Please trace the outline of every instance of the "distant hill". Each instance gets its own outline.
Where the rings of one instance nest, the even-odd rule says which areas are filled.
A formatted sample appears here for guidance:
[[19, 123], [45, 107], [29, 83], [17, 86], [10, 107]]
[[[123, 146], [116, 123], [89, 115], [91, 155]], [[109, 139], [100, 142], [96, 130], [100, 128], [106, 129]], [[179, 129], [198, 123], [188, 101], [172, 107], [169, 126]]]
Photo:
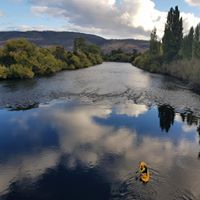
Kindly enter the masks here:
[[139, 52], [143, 52], [149, 48], [149, 41], [142, 40], [130, 39], [123, 39], [119, 40], [113, 39], [111, 40], [106, 40], [106, 43], [102, 44], [101, 47], [104, 53], [105, 52], [109, 52], [115, 49], [119, 49], [120, 48], [124, 51], [128, 53], [133, 51], [133, 49], [135, 49], [139, 51]]
[[3, 45], [6, 41], [10, 39], [25, 38], [34, 43], [40, 46], [59, 45], [63, 45], [66, 49], [71, 50], [73, 49], [73, 42], [75, 38], [81, 37], [85, 38], [88, 42], [93, 43], [101, 47], [104, 52], [109, 52], [115, 49], [121, 48], [123, 50], [127, 52], [132, 52], [133, 49], [137, 49], [138, 51], [142, 51], [146, 50], [149, 46], [149, 42], [144, 40], [125, 39], [119, 40], [113, 40], [105, 39], [105, 38], [90, 34], [87, 34], [75, 32], [65, 32], [43, 31], [30, 31], [24, 32], [12, 31], [9, 31], [5, 32], [0, 32], [0, 45]]

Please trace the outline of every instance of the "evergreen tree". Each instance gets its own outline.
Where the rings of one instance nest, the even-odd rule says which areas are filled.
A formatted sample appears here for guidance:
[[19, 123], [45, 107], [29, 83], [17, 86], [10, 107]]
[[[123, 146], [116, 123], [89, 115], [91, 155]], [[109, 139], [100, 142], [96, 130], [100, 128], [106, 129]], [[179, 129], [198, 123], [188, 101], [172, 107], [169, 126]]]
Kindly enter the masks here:
[[160, 42], [158, 40], [157, 31], [155, 27], [151, 33], [150, 46], [150, 55], [152, 56], [156, 56], [160, 54]]
[[191, 27], [189, 32], [188, 39], [188, 56], [191, 60], [192, 56], [193, 47], [194, 37], [194, 29], [195, 28]]
[[164, 35], [162, 40], [163, 44], [163, 54], [165, 62], [169, 62], [173, 60], [178, 57], [179, 52], [181, 48], [181, 46], [183, 35], [183, 29], [182, 18], [180, 18], [180, 12], [178, 8], [178, 6], [176, 6], [174, 10], [172, 7], [168, 13], [167, 20], [165, 27]]
[[194, 34], [194, 29], [192, 26], [191, 28], [188, 35], [186, 35], [183, 39], [182, 45], [181, 54], [183, 58], [190, 59], [192, 58], [193, 50]]
[[195, 29], [194, 37], [193, 46], [193, 57], [196, 58], [200, 58], [200, 24], [198, 24]]

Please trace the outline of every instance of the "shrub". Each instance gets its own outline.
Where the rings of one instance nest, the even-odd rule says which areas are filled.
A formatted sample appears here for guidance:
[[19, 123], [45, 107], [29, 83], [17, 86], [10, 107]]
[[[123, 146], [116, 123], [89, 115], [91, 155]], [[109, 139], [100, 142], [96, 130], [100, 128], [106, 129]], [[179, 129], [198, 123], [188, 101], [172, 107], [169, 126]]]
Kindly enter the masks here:
[[0, 79], [6, 79], [8, 75], [8, 70], [5, 66], [1, 66], [0, 64]]
[[195, 84], [200, 85], [200, 60], [198, 59], [187, 60], [183, 59], [185, 60], [180, 60], [172, 62], [173, 63], [163, 65], [162, 68], [162, 72], [166, 73], [170, 75], [178, 78], [184, 80], [188, 81]]
[[24, 67], [22, 65], [18, 64], [13, 64], [15, 65], [11, 65], [11, 67], [9, 69], [9, 76], [13, 78], [17, 78], [18, 80], [18, 78], [22, 79], [24, 78], [26, 79], [35, 77], [34, 76], [34, 74], [30, 68]]
[[11, 78], [32, 78], [35, 74], [40, 75], [51, 74], [60, 71], [64, 69], [77, 69], [90, 66], [99, 63], [103, 61], [100, 55], [100, 49], [94, 45], [89, 45], [81, 41], [83, 40], [78, 40], [77, 46], [78, 50], [76, 53], [67, 52], [64, 48], [59, 46], [55, 46], [48, 48], [41, 48], [29, 42], [25, 39], [21, 39], [17, 40], [10, 40], [5, 44], [3, 48], [0, 48], [0, 79]]
[[76, 55], [80, 60], [81, 67], [88, 67], [92, 65], [92, 63], [85, 53], [81, 52], [80, 52], [77, 54]]
[[74, 69], [81, 68], [81, 65], [79, 57], [74, 54], [70, 53], [68, 56], [68, 64], [69, 66], [73, 66], [76, 68]]

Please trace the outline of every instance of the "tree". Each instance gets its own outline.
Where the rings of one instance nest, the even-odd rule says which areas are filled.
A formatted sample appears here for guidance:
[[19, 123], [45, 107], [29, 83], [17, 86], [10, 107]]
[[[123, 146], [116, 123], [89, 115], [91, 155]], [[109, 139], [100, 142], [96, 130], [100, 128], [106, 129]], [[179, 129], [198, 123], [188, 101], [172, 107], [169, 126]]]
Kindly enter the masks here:
[[1, 66], [0, 64], [0, 79], [6, 79], [8, 75], [8, 70], [5, 66]]
[[81, 68], [82, 67], [80, 61], [79, 57], [74, 54], [70, 52], [68, 54], [68, 64], [70, 68], [70, 69], [74, 69]]
[[193, 50], [194, 34], [194, 29], [192, 26], [188, 34], [189, 35], [186, 35], [183, 39], [181, 53], [182, 57], [187, 59], [191, 59], [193, 55]]
[[193, 46], [193, 56], [194, 58], [198, 58], [199, 60], [200, 56], [200, 24], [198, 24], [195, 29], [194, 37]]
[[34, 76], [34, 74], [31, 69], [27, 67], [23, 67], [22, 65], [18, 64], [14, 64], [10, 66], [9, 76], [13, 77], [11, 78], [24, 79], [33, 78]]
[[51, 47], [50, 50], [52, 54], [53, 54], [56, 59], [58, 59], [62, 61], [66, 61], [67, 59], [67, 51], [63, 48], [65, 47], [59, 46], [54, 46], [56, 47]]
[[158, 40], [157, 31], [155, 27], [151, 33], [150, 46], [150, 56], [156, 56], [160, 54], [160, 44]]
[[181, 45], [183, 37], [183, 27], [182, 18], [180, 18], [180, 12], [178, 8], [178, 6], [176, 6], [174, 10], [172, 7], [168, 13], [167, 20], [165, 27], [164, 34], [162, 41], [163, 43], [163, 55], [165, 62], [170, 62], [177, 58], [179, 54], [180, 48], [181, 50]]
[[35, 45], [24, 39], [12, 40], [8, 41], [0, 50], [0, 79], [13, 78], [18, 78], [22, 79], [27, 78], [32, 78], [36, 75], [43, 75], [55, 73], [62, 70], [67, 69], [77, 69], [90, 66], [96, 64], [102, 63], [102, 58], [100, 49], [95, 45], [90, 44], [86, 44], [84, 38], [79, 38], [74, 41], [74, 53], [65, 51], [64, 47], [59, 46], [55, 46], [47, 48], [42, 48]]
[[74, 53], [77, 53], [81, 51], [85, 51], [84, 50], [86, 46], [86, 43], [84, 38], [75, 38], [74, 41]]
[[91, 44], [89, 45], [87, 45], [86, 50], [88, 53], [97, 54], [101, 54], [101, 50], [97, 45]]

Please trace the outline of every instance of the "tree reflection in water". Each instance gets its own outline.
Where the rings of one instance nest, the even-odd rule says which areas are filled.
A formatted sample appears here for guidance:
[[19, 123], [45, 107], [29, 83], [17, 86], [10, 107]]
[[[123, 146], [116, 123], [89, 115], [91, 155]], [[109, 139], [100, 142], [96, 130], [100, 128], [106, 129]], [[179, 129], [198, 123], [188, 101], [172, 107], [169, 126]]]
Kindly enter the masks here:
[[[166, 130], [164, 131], [169, 132], [170, 128], [173, 126], [175, 117], [176, 115], [174, 108], [169, 105], [160, 105], [162, 106], [158, 106], [159, 117], [160, 121], [160, 128], [163, 130], [161, 131]], [[199, 135], [199, 145], [200, 143], [200, 121], [198, 117], [194, 116], [192, 112], [186, 112], [184, 113], [180, 113], [180, 116], [183, 122], [186, 122], [188, 126], [194, 126], [198, 127], [197, 130], [197, 131]], [[198, 154], [198, 158], [200, 161], [200, 151]]]
[[[200, 123], [198, 128], [197, 129], [198, 134], [199, 132], [199, 145], [200, 143]], [[199, 151], [198, 158], [200, 161], [200, 153]]]
[[160, 121], [160, 125], [161, 129], [167, 131], [165, 132], [169, 132], [170, 129], [174, 122], [175, 115], [175, 111], [174, 108], [168, 105], [162, 105], [158, 107], [159, 117]]
[[182, 113], [180, 114], [183, 122], [187, 122], [187, 125], [192, 126], [193, 125], [198, 126], [199, 118], [198, 118], [195, 116], [194, 116], [192, 112], [188, 112], [190, 113]]

